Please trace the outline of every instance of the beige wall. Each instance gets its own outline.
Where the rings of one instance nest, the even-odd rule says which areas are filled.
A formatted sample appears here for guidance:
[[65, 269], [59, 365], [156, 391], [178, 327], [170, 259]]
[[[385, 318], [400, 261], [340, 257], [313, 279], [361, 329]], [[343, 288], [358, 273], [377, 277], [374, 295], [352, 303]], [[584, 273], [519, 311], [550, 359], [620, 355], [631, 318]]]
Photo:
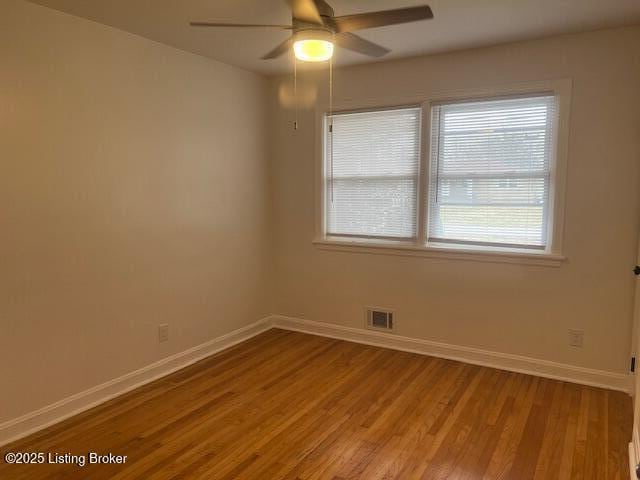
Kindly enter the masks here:
[[[315, 117], [312, 109], [302, 109], [299, 118], [300, 128], [296, 133], [289, 127], [294, 113], [280, 103], [291, 80], [283, 77], [272, 80], [272, 121], [276, 247], [277, 313], [362, 328], [364, 304], [395, 308], [397, 334], [533, 357], [614, 372], [625, 372], [629, 364], [633, 277], [639, 223], [640, 99], [640, 27], [556, 37], [542, 40], [348, 68], [334, 72], [336, 103], [400, 95], [491, 87], [504, 84], [563, 78], [573, 79], [564, 251], [569, 260], [559, 268], [323, 251], [313, 247], [315, 208], [314, 193]], [[299, 79], [302, 93], [318, 91], [326, 102], [327, 75], [302, 74]], [[586, 331], [582, 350], [567, 346], [570, 327]]]
[[[256, 75], [110, 28], [17, 0], [2, 0], [0, 19], [0, 393], [0, 421], [13, 418], [260, 319], [271, 312], [266, 279], [269, 258], [266, 111], [266, 80]], [[170, 341], [159, 345], [156, 325], [170, 324]]]

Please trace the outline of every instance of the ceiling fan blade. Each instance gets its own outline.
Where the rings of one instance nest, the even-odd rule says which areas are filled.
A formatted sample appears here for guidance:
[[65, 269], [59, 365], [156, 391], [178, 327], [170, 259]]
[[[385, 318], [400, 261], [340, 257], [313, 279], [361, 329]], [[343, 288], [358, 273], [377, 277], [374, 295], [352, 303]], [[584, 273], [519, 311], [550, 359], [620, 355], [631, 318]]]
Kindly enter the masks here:
[[433, 18], [433, 12], [428, 5], [414, 7], [366, 13], [334, 17], [333, 20], [338, 33], [397, 24], [406, 23]]
[[378, 58], [383, 56], [390, 52], [390, 50], [367, 40], [357, 35], [348, 32], [344, 32], [335, 35], [335, 43], [344, 48], [369, 56]]
[[287, 2], [291, 8], [293, 17], [296, 19], [309, 23], [321, 25], [323, 24], [318, 8], [314, 0], [287, 0]]
[[274, 59], [282, 55], [288, 51], [291, 47], [292, 41], [292, 37], [290, 37], [284, 41], [272, 50], [263, 56], [262, 59], [265, 60]]
[[255, 24], [246, 24], [224, 23], [200, 22], [190, 22], [190, 26], [195, 27], [226, 27], [241, 28], [245, 27], [254, 28], [265, 28], [288, 29], [292, 29], [293, 27], [289, 25], [277, 25]]

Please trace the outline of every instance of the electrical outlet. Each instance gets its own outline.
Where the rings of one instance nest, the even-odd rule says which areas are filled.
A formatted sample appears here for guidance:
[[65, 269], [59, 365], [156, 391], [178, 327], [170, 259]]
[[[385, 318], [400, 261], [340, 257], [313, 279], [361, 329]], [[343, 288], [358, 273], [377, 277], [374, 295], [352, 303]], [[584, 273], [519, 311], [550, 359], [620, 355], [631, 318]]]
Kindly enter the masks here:
[[160, 343], [168, 341], [169, 337], [169, 328], [168, 324], [162, 324], [158, 326], [158, 339]]
[[569, 329], [568, 333], [569, 335], [569, 345], [575, 347], [579, 347], [579, 348], [583, 347], [584, 335], [584, 331], [580, 330]]

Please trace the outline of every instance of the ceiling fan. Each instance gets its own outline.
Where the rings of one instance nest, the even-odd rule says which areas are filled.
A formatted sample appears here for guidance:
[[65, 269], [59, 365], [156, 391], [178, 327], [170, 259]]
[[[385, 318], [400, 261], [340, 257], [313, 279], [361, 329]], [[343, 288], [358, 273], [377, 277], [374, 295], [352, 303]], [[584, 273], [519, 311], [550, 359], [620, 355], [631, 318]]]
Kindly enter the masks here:
[[231, 23], [192, 22], [189, 25], [196, 27], [226, 27], [271, 28], [290, 30], [293, 34], [286, 40], [261, 58], [265, 60], [274, 59], [282, 55], [293, 46], [296, 57], [301, 60], [317, 62], [329, 60], [333, 54], [334, 44], [347, 49], [372, 57], [381, 57], [390, 52], [390, 50], [352, 33], [357, 30], [411, 22], [433, 18], [432, 9], [427, 5], [335, 17], [333, 8], [324, 0], [286, 0], [292, 11], [292, 25], [239, 24]]

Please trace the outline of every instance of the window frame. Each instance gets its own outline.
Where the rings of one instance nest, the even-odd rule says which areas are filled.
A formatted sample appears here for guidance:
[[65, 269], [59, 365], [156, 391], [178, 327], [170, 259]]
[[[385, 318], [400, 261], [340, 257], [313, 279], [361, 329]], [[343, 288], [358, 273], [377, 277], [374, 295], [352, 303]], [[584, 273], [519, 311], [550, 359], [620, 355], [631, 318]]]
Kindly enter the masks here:
[[[477, 242], [478, 249], [485, 249], [492, 246], [497, 249], [547, 253], [552, 253], [554, 217], [553, 202], [556, 191], [554, 183], [554, 171], [556, 164], [559, 117], [553, 119], [553, 131], [550, 139], [552, 154], [549, 160], [549, 172], [547, 180], [548, 202], [544, 211], [543, 224], [544, 247], [538, 248], [531, 246], [512, 244], [506, 244], [482, 242]], [[529, 93], [466, 99], [459, 100], [430, 102], [429, 107], [430, 121], [434, 117], [434, 107], [441, 107], [446, 105], [461, 104], [483, 101], [506, 100], [522, 98], [526, 99], [538, 97], [555, 97], [555, 112], [559, 112], [559, 96], [553, 91], [539, 91]], [[432, 209], [436, 208], [432, 200], [437, 193], [428, 188], [429, 196], [424, 207], [427, 213], [425, 245], [430, 246], [439, 246], [445, 248], [451, 246], [466, 247], [473, 246], [475, 242], [453, 241], [429, 241], [432, 216]], [[428, 172], [429, 186], [434, 175], [438, 175], [438, 158], [431, 157], [432, 149], [429, 149]], [[429, 141], [431, 142], [432, 129]], [[508, 175], [504, 180], [509, 180]]]
[[414, 237], [402, 237], [396, 238], [392, 237], [342, 234], [327, 234], [328, 230], [327, 223], [328, 219], [327, 210], [327, 199], [326, 195], [327, 189], [327, 149], [328, 113], [322, 114], [322, 186], [323, 192], [322, 203], [322, 230], [324, 238], [364, 240], [371, 242], [379, 242], [384, 245], [388, 242], [397, 243], [415, 244], [419, 242], [420, 234], [420, 213], [421, 209], [420, 200], [421, 177], [423, 176], [423, 167], [422, 163], [423, 151], [423, 136], [425, 132], [423, 128], [424, 114], [424, 109], [423, 104], [419, 103], [405, 105], [396, 105], [379, 108], [355, 109], [332, 111], [333, 115], [344, 115], [361, 113], [391, 111], [396, 110], [414, 109], [419, 111], [418, 140], [419, 149], [418, 154], [418, 164], [416, 174], [416, 210], [415, 227], [416, 229]]
[[[316, 212], [316, 229], [313, 243], [319, 249], [364, 253], [411, 256], [552, 266], [560, 266], [566, 258], [563, 253], [564, 216], [572, 79], [557, 79], [551, 80], [504, 85], [499, 87], [490, 87], [419, 93], [412, 95], [390, 95], [383, 98], [372, 98], [360, 100], [346, 100], [334, 103], [333, 113], [361, 112], [421, 106], [420, 149], [417, 195], [417, 237], [415, 241], [370, 239], [365, 237], [332, 237], [326, 235], [326, 175], [325, 146], [328, 105], [316, 106]], [[530, 96], [552, 93], [557, 99], [557, 111], [554, 152], [551, 159], [548, 217], [547, 222], [548, 240], [545, 250], [536, 250], [521, 248], [428, 243], [429, 193], [432, 172], [430, 155], [432, 106], [437, 104]]]

